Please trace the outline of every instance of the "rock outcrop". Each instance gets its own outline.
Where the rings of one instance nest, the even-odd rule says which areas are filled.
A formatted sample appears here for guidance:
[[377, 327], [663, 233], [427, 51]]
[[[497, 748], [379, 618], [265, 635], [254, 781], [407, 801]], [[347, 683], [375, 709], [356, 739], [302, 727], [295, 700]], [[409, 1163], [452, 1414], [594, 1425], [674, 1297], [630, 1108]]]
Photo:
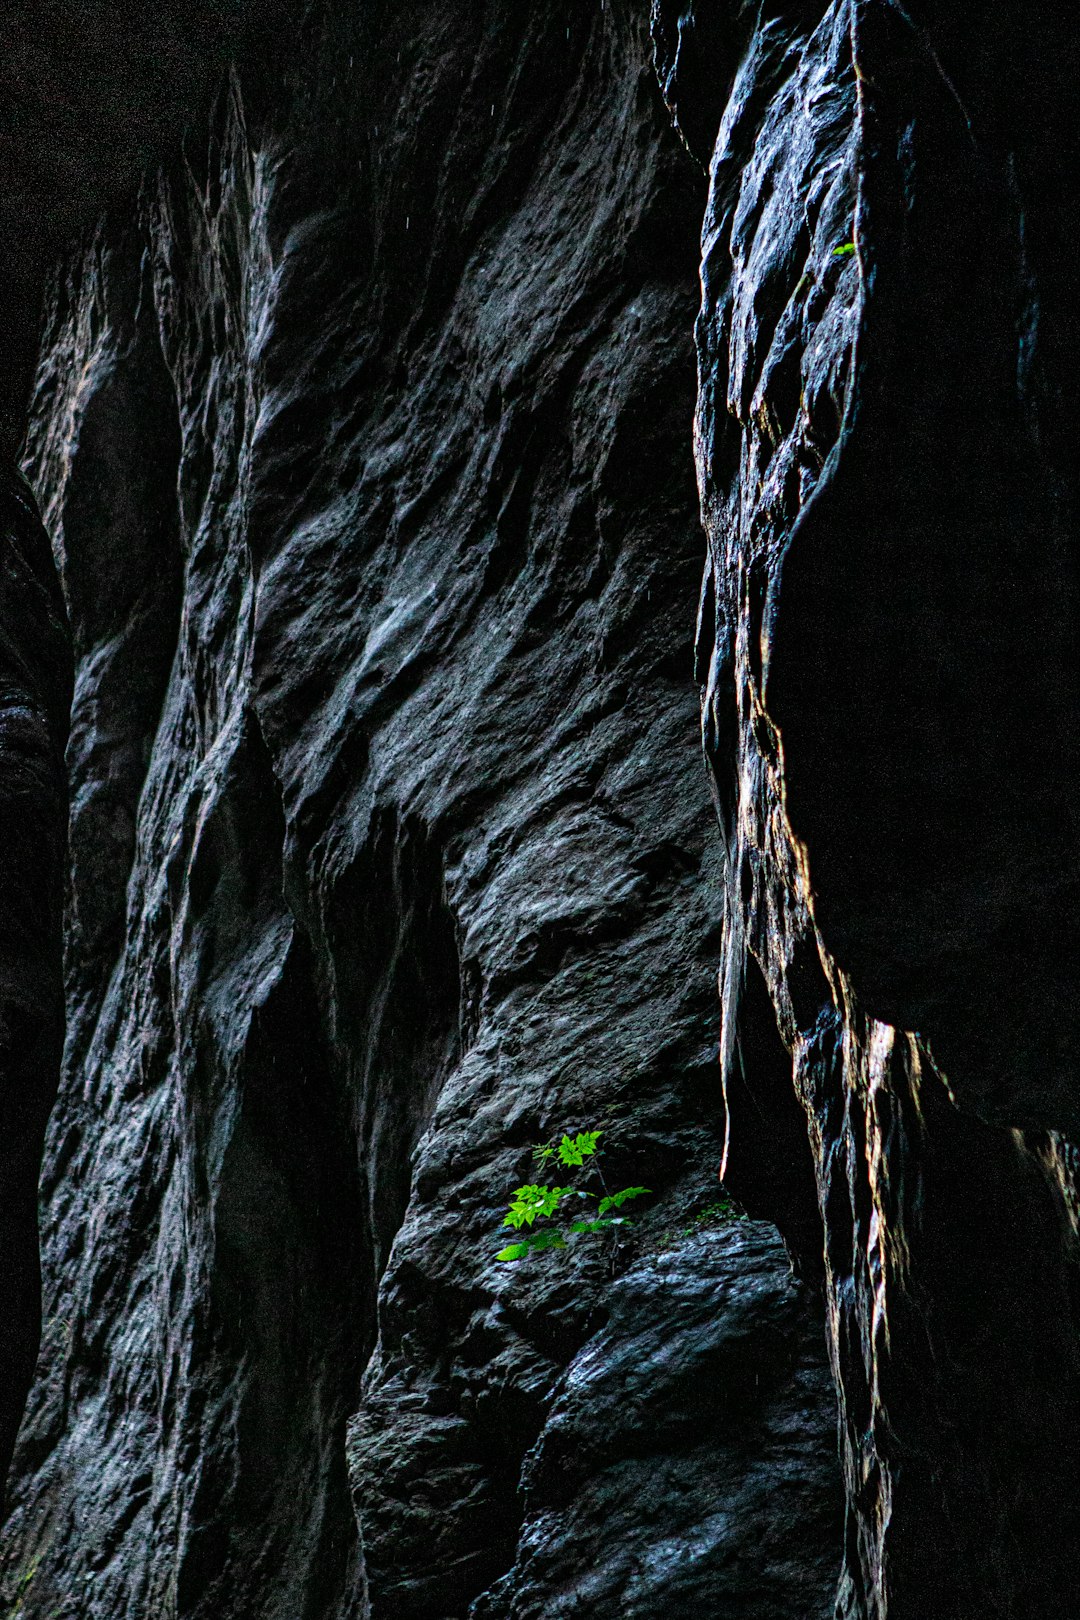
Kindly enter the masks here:
[[37, 1184], [46, 1126], [59, 1081], [64, 1022], [61, 934], [65, 864], [66, 796], [63, 757], [71, 689], [71, 652], [67, 623], [52, 555], [29, 488], [11, 475], [0, 483], [0, 1190], [0, 1286], [5, 1307], [0, 1315], [0, 1497], [36, 1360], [41, 1313]]
[[[305, 1620], [659, 1616], [698, 1612], [827, 1620], [833, 1609], [842, 1531], [834, 1405], [814, 1263], [798, 1281], [773, 1227], [715, 1210], [724, 1132], [715, 976], [722, 938], [726, 870], [700, 758], [691, 643], [703, 554], [691, 450], [700, 176], [668, 127], [640, 4], [413, 6], [311, 18], [277, 93], [240, 68], [183, 148], [107, 219], [50, 294], [25, 461], [61, 562], [75, 642], [67, 1054], [43, 1175], [47, 1332], [12, 1479], [3, 1590], [28, 1618]], [[629, 1233], [509, 1267], [493, 1260], [508, 1192], [532, 1175], [530, 1146], [569, 1127], [603, 1129], [611, 1174], [654, 1191]], [[788, 1242], [814, 1250], [813, 1161], [803, 1132], [784, 1139]]]
[[810, 1127], [825, 1234], [826, 1290], [849, 1512], [838, 1614], [865, 1617], [1071, 1614], [1080, 1573], [1075, 1138], [1076, 899], [1075, 394], [1067, 382], [1077, 356], [1075, 273], [1062, 237], [1080, 175], [1064, 90], [1080, 49], [1041, 6], [1021, 17], [993, 4], [963, 12], [841, 0], [830, 6], [766, 5], [756, 14], [660, 6], [656, 39], [666, 96], [691, 148], [712, 161], [703, 242], [696, 456], [710, 551], [701, 625], [706, 744], [729, 851], [723, 976], [730, 1171], [793, 1232], [804, 1217], [766, 1159], [752, 1106], [777, 1109], [785, 1050]]
[[[1071, 100], [1080, 40], [1048, 4], [956, 8], [882, 0], [658, 0], [642, 3], [415, 4], [191, 11], [125, 28], [26, 162], [42, 113], [24, 93], [0, 154], [9, 307], [0, 438], [13, 445], [36, 338], [27, 303], [76, 226], [94, 231], [50, 286], [24, 461], [60, 562], [77, 663], [71, 735], [66, 1060], [43, 1172], [47, 1330], [14, 1467], [2, 1567], [9, 1607], [36, 1620], [647, 1620], [696, 1612], [757, 1620], [1068, 1620], [1080, 1581], [1076, 751], [1077, 286], [1068, 234], [1080, 178]], [[21, 1141], [22, 1254], [31, 1255], [29, 1176], [54, 1077], [65, 626], [28, 496], [11, 486], [0, 646], [13, 671], [0, 771], [5, 840], [5, 1093], [34, 1114]], [[653, 1189], [635, 1226], [512, 1266], [494, 1260], [508, 1192], [536, 1173], [529, 1149], [567, 1128], [601, 1128], [612, 1175]], [[67, 23], [17, 61], [71, 60]], [[707, 776], [700, 766], [691, 638], [695, 604]], [[15, 1350], [24, 1365], [34, 1336], [32, 1286]], [[717, 1198], [716, 1167], [750, 1219]]]

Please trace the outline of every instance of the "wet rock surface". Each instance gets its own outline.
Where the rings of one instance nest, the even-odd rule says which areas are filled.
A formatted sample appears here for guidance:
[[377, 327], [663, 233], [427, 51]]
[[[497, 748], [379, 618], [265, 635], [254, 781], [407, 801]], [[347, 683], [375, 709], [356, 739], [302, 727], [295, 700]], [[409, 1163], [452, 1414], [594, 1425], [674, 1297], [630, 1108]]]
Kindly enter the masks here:
[[[306, 35], [287, 95], [252, 97], [241, 71], [166, 170], [106, 220], [50, 293], [25, 461], [59, 556], [75, 636], [67, 1054], [43, 1173], [47, 1332], [15, 1464], [3, 1544], [5, 1598], [27, 1616], [423, 1620], [704, 1613], [827, 1616], [841, 1550], [835, 1426], [817, 1284], [796, 1279], [770, 1227], [705, 1220], [724, 1143], [715, 973], [722, 942], [725, 862], [700, 761], [691, 640], [703, 552], [690, 446], [700, 176], [667, 125], [641, 6], [610, 5], [334, 10]], [[509, 1191], [534, 1175], [530, 1146], [569, 1127], [603, 1129], [610, 1176], [654, 1190], [631, 1234], [506, 1267], [494, 1261]], [[790, 1140], [793, 1183], [812, 1175], [805, 1137]]]
[[[1069, 97], [1080, 47], [1049, 6], [953, 9], [858, 0], [655, 6], [619, 5], [309, 12], [283, 80], [241, 70], [223, 87], [214, 29], [178, 80], [219, 92], [180, 154], [169, 118], [120, 120], [117, 163], [164, 157], [51, 288], [25, 460], [62, 568], [78, 665], [72, 721], [67, 1058], [45, 1164], [47, 1327], [4, 1527], [4, 1596], [28, 1615], [521, 1620], [707, 1613], [903, 1620], [1070, 1617], [1080, 1574], [1076, 1003], [1076, 269], [1068, 237], [1080, 175]], [[603, 1130], [611, 1176], [654, 1189], [630, 1233], [506, 1268], [493, 1259], [508, 1192], [534, 1175], [531, 1144], [588, 1125]], [[699, 768], [689, 632], [701, 569], [698, 498], [708, 540], [696, 652], [713, 807]], [[33, 291], [48, 244], [31, 232], [11, 283]], [[710, 1215], [719, 1163], [749, 1222]], [[698, 493], [689, 467], [696, 311]], [[4, 348], [12, 378], [30, 363], [26, 336]], [[822, 1289], [842, 1454], [822, 1348]], [[56, 692], [39, 740], [60, 735]]]
[[37, 1182], [46, 1125], [59, 1080], [64, 1016], [61, 931], [66, 839], [66, 789], [62, 755], [68, 726], [72, 658], [67, 621], [49, 543], [29, 488], [10, 473], [0, 483], [0, 983], [0, 1282], [5, 1307], [0, 1315], [0, 1498], [36, 1358], [41, 1313], [37, 1221]]
[[[785, 1052], [809, 1123], [825, 1237], [825, 1277], [849, 1511], [840, 1615], [1067, 1615], [1079, 1575], [1075, 1166], [1075, 898], [1075, 458], [1065, 451], [1076, 408], [1060, 377], [1076, 358], [1075, 304], [1059, 236], [1080, 172], [1055, 86], [1075, 67], [1076, 39], [1061, 42], [1040, 7], [1022, 22], [993, 4], [960, 16], [856, 1], [728, 13], [729, 38], [717, 44], [715, 7], [658, 7], [658, 52], [666, 97], [694, 150], [711, 118], [716, 135], [703, 237], [696, 455], [710, 551], [699, 635], [706, 745], [729, 850], [723, 980], [729, 1176], [757, 1213], [780, 1220], [809, 1265], [815, 1261], [805, 1195], [777, 1177], [754, 1114], [790, 1119], [779, 1103]], [[695, 53], [710, 29], [727, 102], [718, 109]]]
[[610, 1290], [609, 1320], [571, 1363], [539, 1440], [524, 1468], [525, 1514], [516, 1565], [473, 1613], [516, 1620], [595, 1613], [644, 1617], [692, 1609], [780, 1620], [793, 1612], [826, 1618], [834, 1613], [836, 1525], [835, 1460], [818, 1441], [836, 1406], [831, 1381], [816, 1352], [817, 1294], [796, 1285], [779, 1260], [776, 1233], [764, 1225], [735, 1222], [723, 1228], [684, 1231], [672, 1246], [638, 1261]]

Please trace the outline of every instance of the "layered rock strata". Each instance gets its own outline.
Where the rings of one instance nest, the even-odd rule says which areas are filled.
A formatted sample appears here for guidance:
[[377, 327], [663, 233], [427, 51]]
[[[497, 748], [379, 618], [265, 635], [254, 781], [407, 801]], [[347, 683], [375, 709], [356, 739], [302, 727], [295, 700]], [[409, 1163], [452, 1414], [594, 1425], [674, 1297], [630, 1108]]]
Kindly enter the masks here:
[[0, 482], [0, 1189], [0, 1285], [4, 1306], [0, 1316], [0, 1497], [36, 1359], [41, 1317], [37, 1184], [47, 1121], [59, 1081], [64, 1022], [61, 927], [66, 846], [66, 792], [63, 758], [71, 684], [71, 651], [67, 622], [52, 555], [29, 488], [11, 474]]
[[1080, 1573], [1075, 1136], [1076, 901], [1075, 424], [1076, 294], [1063, 232], [1073, 215], [1080, 164], [1061, 89], [1078, 56], [1042, 6], [1021, 18], [993, 4], [963, 12], [845, 0], [830, 6], [658, 7], [655, 28], [664, 92], [688, 143], [710, 167], [703, 244], [696, 451], [709, 550], [699, 638], [707, 750], [729, 853], [723, 975], [729, 1178], [811, 1255], [806, 1203], [778, 1173], [759, 1123], [762, 1110], [794, 1129], [782, 1079], [792, 1073], [814, 1150], [848, 1511], [838, 1615], [866, 1617], [1070, 1614]]
[[[48, 1328], [16, 1464], [4, 1548], [8, 1594], [27, 1616], [429, 1620], [710, 1613], [818, 1617], [832, 1613], [840, 1542], [835, 1413], [815, 1284], [796, 1280], [773, 1228], [711, 1215], [724, 1136], [715, 976], [723, 923], [724, 864], [700, 763], [691, 640], [702, 545], [690, 449], [698, 182], [663, 113], [640, 6], [546, 4], [333, 13], [309, 31], [286, 93], [253, 97], [241, 72], [168, 170], [112, 215], [51, 294], [26, 456], [59, 555], [75, 638], [67, 1057], [44, 1176]], [[603, 1128], [610, 1174], [654, 1191], [633, 1231], [511, 1268], [493, 1261], [508, 1192], [533, 1176], [529, 1147], [570, 1127]], [[790, 1138], [792, 1185], [813, 1186], [806, 1136]]]

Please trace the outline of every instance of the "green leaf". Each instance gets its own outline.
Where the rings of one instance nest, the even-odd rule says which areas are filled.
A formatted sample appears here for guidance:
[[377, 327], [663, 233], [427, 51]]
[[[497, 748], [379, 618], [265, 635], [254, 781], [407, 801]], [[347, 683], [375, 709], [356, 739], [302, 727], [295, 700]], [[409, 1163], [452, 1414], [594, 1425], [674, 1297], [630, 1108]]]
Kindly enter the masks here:
[[558, 1228], [548, 1228], [530, 1236], [527, 1240], [530, 1250], [537, 1252], [554, 1248], [563, 1248], [567, 1246], [562, 1233]]
[[748, 1216], [725, 1194], [721, 1194], [718, 1200], [702, 1208], [694, 1217], [695, 1222], [699, 1224], [710, 1223], [714, 1221], [746, 1220]]
[[[502, 1223], [520, 1233], [518, 1241], [506, 1245], [495, 1257], [501, 1263], [513, 1263], [533, 1253], [567, 1246], [567, 1239], [596, 1233], [628, 1222], [626, 1217], [609, 1213], [630, 1200], [648, 1193], [647, 1188], [625, 1188], [613, 1194], [601, 1194], [583, 1187], [558, 1187], [529, 1183], [517, 1188]], [[533, 1162], [540, 1164], [553, 1160], [566, 1167], [579, 1168], [599, 1152], [598, 1144], [604, 1132], [599, 1129], [564, 1134], [557, 1145], [541, 1143], [532, 1147]], [[535, 1224], [556, 1217], [562, 1200], [571, 1198], [599, 1200], [594, 1206], [595, 1213], [561, 1228], [556, 1224], [533, 1229]]]
[[580, 1132], [575, 1138], [571, 1139], [568, 1134], [564, 1134], [557, 1150], [561, 1162], [568, 1167], [581, 1166], [586, 1157], [590, 1157], [598, 1150], [596, 1145], [603, 1131]]
[[496, 1254], [495, 1259], [500, 1262], [509, 1263], [523, 1258], [531, 1252], [538, 1252], [555, 1248], [566, 1248], [566, 1240], [557, 1228], [550, 1228], [527, 1236], [522, 1242], [509, 1245]]
[[626, 1201], [648, 1194], [652, 1190], [642, 1187], [629, 1187], [621, 1190], [602, 1199], [599, 1205], [598, 1214], [602, 1216], [609, 1210], [613, 1208], [620, 1208]]
[[594, 1233], [607, 1228], [625, 1224], [630, 1224], [626, 1217], [614, 1217], [610, 1218], [600, 1218], [573, 1222], [568, 1229], [573, 1234]]
[[504, 1225], [519, 1228], [526, 1223], [530, 1225], [535, 1221], [542, 1195], [547, 1190], [535, 1185], [525, 1185], [517, 1189], [513, 1196], [513, 1200], [503, 1221]]
[[516, 1191], [512, 1202], [502, 1224], [519, 1229], [523, 1225], [532, 1226], [537, 1218], [551, 1216], [556, 1210], [562, 1197], [572, 1194], [576, 1190], [571, 1188], [533, 1185], [522, 1186]]
[[855, 254], [856, 250], [856, 244], [852, 241], [833, 247], [831, 257], [845, 257]]

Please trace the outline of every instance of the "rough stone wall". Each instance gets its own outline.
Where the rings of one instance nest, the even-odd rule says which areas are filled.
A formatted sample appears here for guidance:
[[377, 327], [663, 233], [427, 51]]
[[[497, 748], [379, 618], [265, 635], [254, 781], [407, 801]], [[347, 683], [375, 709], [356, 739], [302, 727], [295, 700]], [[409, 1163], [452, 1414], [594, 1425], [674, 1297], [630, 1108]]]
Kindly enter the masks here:
[[73, 237], [113, 203], [122, 206], [141, 170], [151, 170], [178, 147], [186, 126], [206, 108], [228, 64], [240, 58], [260, 78], [279, 61], [281, 48], [293, 42], [306, 8], [299, 0], [7, 0], [4, 48], [0, 63], [0, 272], [4, 293], [0, 314], [0, 456], [5, 466], [16, 457], [25, 432], [27, 403], [37, 355], [42, 280], [56, 261], [70, 253]]
[[65, 855], [66, 797], [63, 762], [71, 684], [71, 651], [66, 617], [48, 541], [26, 484], [9, 473], [0, 484], [0, 1189], [0, 1281], [5, 1309], [0, 1314], [0, 1499], [24, 1403], [34, 1371], [41, 1310], [37, 1225], [37, 1182], [46, 1125], [57, 1088], [63, 1039], [62, 918]]
[[[57, 244], [153, 156], [137, 203], [120, 203], [51, 293], [25, 460], [60, 560], [78, 664], [72, 726], [67, 1059], [45, 1172], [47, 1327], [3, 1531], [3, 1597], [21, 1615], [525, 1620], [679, 1614], [1041, 1620], [1072, 1615], [1080, 1572], [1076, 1019], [1076, 622], [1078, 137], [1070, 107], [1080, 41], [1056, 7], [870, 0], [656, 1], [651, 24], [661, 87], [708, 194], [660, 116], [641, 6], [603, 1], [512, 9], [492, 4], [312, 11], [296, 33], [259, 8], [117, 11], [119, 54], [95, 34], [92, 67], [62, 104], [25, 93], [80, 57], [84, 31], [71, 7], [4, 60], [0, 216], [4, 277], [0, 452], [11, 450], [32, 349], [29, 301]], [[30, 507], [12, 488], [1, 620], [14, 726], [37, 714], [30, 752], [0, 736], [9, 936], [2, 1152], [17, 1140], [26, 1256], [29, 1171], [54, 1075], [56, 882], [20, 889], [30, 859], [56, 875], [65, 630]], [[511, 1271], [491, 1260], [505, 1192], [530, 1173], [529, 1144], [568, 1125], [604, 1127], [613, 1173], [657, 1190], [631, 1237]], [[699, 779], [687, 641], [701, 560], [688, 452], [697, 233], [702, 214], [695, 452], [708, 549], [696, 652], [719, 845]], [[180, 152], [176, 130], [261, 18], [275, 41], [260, 74], [243, 69]], [[752, 1222], [699, 1222], [718, 1159]], [[831, 1392], [820, 1346], [820, 1283], [839, 1412], [846, 1527], [839, 1525]], [[7, 1363], [25, 1362], [35, 1314], [32, 1267], [24, 1307], [5, 1314]]]
[[754, 1110], [779, 1108], [785, 1062], [808, 1120], [825, 1231], [825, 1275], [849, 1517], [838, 1613], [863, 1618], [1065, 1615], [1074, 1611], [1080, 1560], [1075, 1155], [1076, 1115], [1075, 562], [1077, 297], [1075, 258], [1062, 239], [1080, 181], [1076, 135], [1060, 88], [1077, 67], [1076, 29], [1063, 38], [1048, 9], [947, 8], [838, 0], [831, 5], [657, 8], [656, 35], [664, 91], [689, 144], [711, 167], [703, 240], [696, 453], [709, 550], [700, 634], [706, 745], [729, 850], [723, 977], [729, 1180], [797, 1237], [805, 1209], [777, 1179]]
[[[44, 1169], [47, 1333], [15, 1467], [3, 1549], [7, 1600], [28, 1617], [442, 1620], [736, 1614], [759, 1620], [832, 1614], [841, 1539], [834, 1406], [815, 1285], [796, 1281], [771, 1226], [694, 1219], [714, 1198], [723, 1140], [715, 976], [724, 919], [725, 866], [699, 756], [691, 640], [702, 548], [690, 450], [700, 182], [663, 116], [640, 5], [372, 7], [309, 29], [287, 93], [252, 97], [241, 73], [166, 173], [111, 216], [51, 293], [26, 458], [60, 560], [76, 644], [65, 1076]], [[567, 1127], [603, 1127], [611, 1175], [656, 1193], [629, 1237], [511, 1268], [493, 1262], [507, 1192], [531, 1175], [530, 1145]], [[782, 1180], [813, 1185], [805, 1136], [787, 1136]], [[818, 1220], [795, 1195], [792, 1235]]]

